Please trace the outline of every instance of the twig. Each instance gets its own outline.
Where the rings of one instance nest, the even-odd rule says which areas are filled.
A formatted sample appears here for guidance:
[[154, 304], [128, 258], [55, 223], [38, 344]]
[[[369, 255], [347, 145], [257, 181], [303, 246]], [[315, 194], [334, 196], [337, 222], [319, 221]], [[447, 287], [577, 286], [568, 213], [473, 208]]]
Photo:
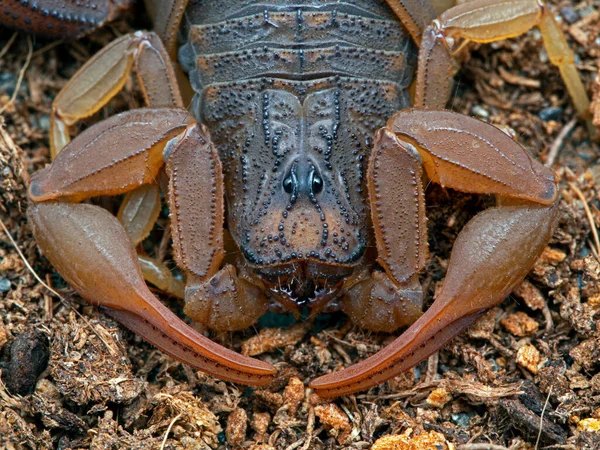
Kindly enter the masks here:
[[587, 239], [586, 242], [589, 247], [591, 251], [591, 252], [596, 259], [596, 260], [600, 261], [600, 254], [594, 247], [589, 239]]
[[569, 186], [575, 193], [582, 203], [588, 220], [590, 224], [590, 227], [596, 248], [595, 255], [600, 255], [600, 241], [594, 219], [586, 199], [584, 195], [574, 183], [568, 182]]
[[14, 42], [18, 34], [18, 32], [14, 32], [10, 39], [8, 41], [5, 45], [0, 52], [0, 58], [2, 58], [7, 52], [10, 48]]
[[65, 300], [60, 294], [53, 289], [40, 278], [29, 263], [22, 252], [10, 233], [7, 228], [3, 221], [0, 218], [0, 224], [8, 238], [27, 268], [38, 282], [42, 285], [49, 291], [58, 297], [63, 303]]
[[539, 430], [534, 450], [538, 450], [539, 443], [541, 438], [543, 423], [543, 419], [552, 391], [553, 385], [551, 385], [544, 405], [540, 416]]
[[32, 57], [34, 57], [42, 54], [50, 50], [55, 47], [64, 43], [64, 39], [60, 39], [53, 42], [33, 52]]
[[310, 446], [313, 436], [315, 417], [314, 407], [311, 406], [309, 410], [306, 432], [307, 437], [305, 442], [301, 450], [308, 450]]
[[577, 118], [573, 118], [563, 127], [554, 141], [551, 146], [548, 153], [545, 164], [543, 164], [547, 167], [551, 167], [553, 165], [566, 137], [572, 130], [577, 122]]
[[459, 450], [510, 450], [510, 449], [504, 446], [492, 444], [484, 443], [474, 443], [470, 444], [467, 444], [461, 445], [456, 448]]
[[168, 436], [172, 428], [176, 422], [182, 415], [182, 413], [179, 413], [178, 415], [174, 417], [172, 421], [170, 423], [165, 433], [163, 440], [161, 444], [160, 450], [164, 450]]
[[27, 57], [25, 63], [21, 69], [19, 75], [15, 89], [10, 99], [0, 110], [1, 115], [9, 106], [13, 104], [17, 96], [26, 71], [29, 66], [31, 59], [33, 51], [33, 47], [30, 35], [27, 37], [28, 47], [28, 52]]
[[294, 450], [298, 448], [302, 445], [304, 444], [306, 438], [302, 437], [297, 441], [289, 445], [285, 450]]

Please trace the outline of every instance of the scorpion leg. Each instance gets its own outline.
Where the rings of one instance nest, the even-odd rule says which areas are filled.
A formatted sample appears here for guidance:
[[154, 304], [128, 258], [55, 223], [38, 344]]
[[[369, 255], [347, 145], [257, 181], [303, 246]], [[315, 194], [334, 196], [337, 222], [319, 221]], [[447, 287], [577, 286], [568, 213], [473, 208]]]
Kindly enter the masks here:
[[576, 108], [580, 116], [587, 119], [588, 128], [593, 136], [595, 132], [589, 119], [589, 99], [575, 65], [573, 52], [569, 47], [565, 37], [553, 17], [551, 10], [540, 0], [525, 0], [518, 2], [511, 0], [476, 0], [452, 7], [441, 14], [425, 31], [419, 55], [415, 101], [415, 106], [442, 109], [447, 102], [451, 67], [451, 54], [457, 47], [457, 40], [461, 38], [480, 43], [488, 43], [522, 35], [534, 26], [539, 27], [550, 60], [558, 69]]
[[45, 37], [69, 39], [80, 37], [91, 32], [117, 17], [119, 12], [127, 8], [132, 4], [134, 0], [104, 0], [93, 2], [77, 2], [62, 0], [37, 0], [32, 2], [20, 0], [3, 0], [1, 4], [0, 25]]
[[166, 106], [183, 107], [171, 61], [159, 37], [153, 32], [136, 32], [125, 35], [109, 44], [83, 65], [59, 93], [53, 103], [50, 128], [50, 142], [53, 159], [70, 140], [68, 128], [79, 120], [90, 116], [99, 110], [115, 95], [119, 92], [125, 83], [135, 62], [140, 85], [147, 104], [153, 106]]
[[[104, 48], [80, 68], [58, 95], [53, 103], [53, 112], [51, 116], [50, 146], [53, 159], [70, 140], [68, 128], [79, 120], [91, 115], [104, 106], [123, 86], [135, 65], [138, 78], [146, 103], [151, 106], [165, 106], [184, 107], [171, 61], [161, 40], [154, 32], [136, 32], [117, 39]], [[135, 246], [148, 235], [157, 219], [160, 207], [159, 186], [155, 183], [144, 186], [129, 193], [122, 202], [118, 217]], [[160, 261], [141, 255], [140, 262], [145, 279], [166, 292], [181, 297], [183, 288], [182, 283], [174, 278], [167, 267]]]
[[186, 300], [185, 313], [194, 320], [217, 330], [234, 330], [246, 328], [256, 322], [266, 310], [268, 305], [263, 286], [254, 281], [242, 270], [239, 275], [235, 267], [228, 264], [219, 270], [224, 254], [224, 201], [222, 168], [218, 155], [208, 136], [208, 131], [203, 127], [196, 125], [191, 127], [177, 140], [170, 143], [166, 151], [169, 156], [167, 162], [167, 172], [169, 176], [169, 199], [174, 252], [176, 261], [187, 273]]
[[[553, 173], [528, 155], [526, 151], [506, 134], [494, 127], [467, 116], [445, 111], [405, 110], [393, 115], [376, 144], [380, 148], [387, 140], [396, 141], [399, 147], [411, 144], [419, 151], [430, 180], [460, 191], [497, 195], [499, 201], [497, 206], [477, 214], [464, 228], [456, 239], [442, 290], [431, 307], [405, 332], [386, 348], [362, 362], [347, 369], [315, 379], [311, 385], [320, 396], [332, 397], [362, 390], [380, 383], [410, 368], [437, 350], [453, 337], [471, 324], [487, 310], [502, 301], [519, 281], [523, 279], [551, 238], [558, 216], [556, 205], [557, 189]], [[379, 173], [375, 170], [370, 188], [396, 183], [394, 169]], [[382, 194], [378, 208], [385, 226], [386, 214], [394, 216], [397, 206]], [[378, 233], [385, 235], [386, 228], [379, 228]]]
[[[38, 243], [51, 262], [80, 295], [92, 304], [102, 307], [104, 311], [165, 352], [186, 363], [223, 379], [247, 384], [262, 385], [270, 382], [275, 371], [270, 365], [238, 354], [216, 344], [192, 329], [155, 298], [144, 283], [132, 243], [116, 218], [101, 208], [93, 205], [68, 203], [99, 195], [115, 195], [152, 182], [163, 165], [163, 151], [166, 144], [183, 133], [196, 122], [186, 110], [173, 108], [149, 108], [130, 111], [110, 118], [91, 127], [66, 146], [51, 166], [33, 175], [28, 194], [33, 202], [27, 210]], [[198, 226], [204, 230], [214, 219], [209, 214], [198, 218]]]
[[[127, 193], [120, 206], [117, 217], [133, 244], [136, 248], [149, 234], [158, 218], [161, 206], [160, 194], [158, 184], [153, 183], [143, 185]], [[145, 279], [161, 290], [182, 299], [184, 298], [184, 286], [183, 282], [175, 278], [167, 266], [155, 258], [139, 253], [138, 258]]]
[[386, 0], [388, 4], [409, 32], [416, 43], [420, 44], [423, 37], [423, 31], [431, 22], [437, 16], [436, 11], [429, 0]]
[[168, 53], [173, 61], [177, 61], [177, 36], [182, 19], [189, 0], [145, 0], [145, 5], [154, 25], [154, 30], [160, 37]]

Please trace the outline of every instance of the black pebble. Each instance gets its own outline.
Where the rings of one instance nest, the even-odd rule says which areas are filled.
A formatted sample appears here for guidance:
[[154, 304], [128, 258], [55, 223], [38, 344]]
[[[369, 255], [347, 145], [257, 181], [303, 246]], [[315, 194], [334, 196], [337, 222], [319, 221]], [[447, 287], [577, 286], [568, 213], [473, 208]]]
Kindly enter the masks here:
[[4, 349], [4, 361], [0, 363], [2, 369], [2, 378], [7, 388], [13, 395], [17, 394], [22, 396], [30, 394], [34, 391], [38, 376], [45, 370], [48, 364], [49, 356], [49, 351], [46, 337], [34, 330], [29, 330], [16, 337], [14, 341]]

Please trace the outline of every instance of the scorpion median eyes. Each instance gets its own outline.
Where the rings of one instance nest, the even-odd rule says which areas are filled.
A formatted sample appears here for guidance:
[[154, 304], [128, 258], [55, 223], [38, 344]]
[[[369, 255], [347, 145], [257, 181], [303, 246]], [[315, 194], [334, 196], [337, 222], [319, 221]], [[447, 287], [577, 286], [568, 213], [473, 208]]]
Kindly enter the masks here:
[[[186, 275], [185, 312], [191, 318], [221, 331], [250, 327], [268, 308], [317, 312], [339, 305], [359, 327], [388, 332], [413, 323], [393, 344], [353, 367], [315, 379], [310, 385], [321, 396], [330, 397], [354, 392], [380, 383], [420, 362], [497, 303], [524, 277], [550, 239], [557, 219], [555, 174], [528, 156], [527, 152], [502, 131], [472, 118], [443, 110], [447, 97], [453, 48], [464, 38], [483, 43], [519, 35], [534, 26], [540, 27], [550, 59], [557, 64], [579, 112], [587, 110], [587, 98], [567, 46], [548, 9], [536, 0], [510, 1], [476, 0], [450, 9], [437, 18], [425, 0], [329, 2], [279, 2], [275, 3], [192, 1], [157, 2], [157, 33], [137, 32], [117, 39], [84, 65], [55, 99], [51, 127], [51, 147], [57, 156], [52, 165], [31, 177], [29, 216], [38, 244], [65, 279], [86, 299], [170, 355], [221, 378], [254, 385], [269, 384], [276, 370], [267, 363], [233, 353], [195, 332], [154, 297], [143, 278], [174, 294], [178, 284], [164, 267], [135, 253], [134, 246], [148, 234], [161, 206], [155, 179], [165, 169], [175, 259]], [[433, 306], [421, 315], [422, 293], [417, 279], [428, 257], [423, 186], [424, 179], [461, 191], [497, 195], [498, 205], [474, 216], [456, 239], [444, 284]], [[134, 64], [149, 107], [122, 113], [91, 127], [69, 143], [68, 126], [100, 109], [123, 85]], [[178, 52], [181, 66], [188, 74], [195, 93], [190, 113], [184, 109], [171, 64], [177, 33], [186, 37]], [[76, 203], [91, 196], [128, 193], [117, 219], [100, 207]], [[416, 66], [414, 109], [409, 109], [408, 89]], [[225, 222], [236, 248], [226, 253], [223, 227]]]

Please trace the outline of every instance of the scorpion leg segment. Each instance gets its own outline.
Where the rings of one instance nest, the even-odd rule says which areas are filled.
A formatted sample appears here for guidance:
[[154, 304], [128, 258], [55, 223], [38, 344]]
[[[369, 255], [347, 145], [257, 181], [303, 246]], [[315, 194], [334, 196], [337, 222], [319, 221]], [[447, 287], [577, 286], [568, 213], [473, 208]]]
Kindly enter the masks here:
[[154, 30], [160, 37], [166, 48], [168, 53], [173, 61], [177, 60], [177, 36], [181, 22], [189, 0], [145, 0], [145, 5], [154, 25]]
[[340, 303], [341, 308], [350, 318], [352, 322], [362, 328], [372, 331], [392, 332], [399, 328], [414, 323], [422, 314], [422, 290], [417, 277], [413, 277], [409, 282], [400, 284], [396, 283], [384, 272], [376, 270], [371, 271], [365, 270], [356, 280], [352, 280], [350, 284], [344, 287], [344, 295]]
[[221, 163], [205, 127], [195, 124], [187, 129], [180, 138], [171, 142], [166, 150], [168, 155], [167, 170], [169, 177], [169, 198], [174, 254], [177, 264], [189, 274], [185, 295], [186, 301], [185, 313], [192, 319], [219, 330], [234, 330], [246, 328], [254, 323], [266, 310], [268, 302], [263, 293], [265, 286], [256, 286], [249, 277], [238, 274], [233, 266], [227, 265], [219, 271], [224, 255], [224, 189]]
[[172, 64], [170, 59], [159, 37], [153, 32], [137, 32], [120, 37], [105, 47], [80, 68], [58, 95], [53, 103], [53, 112], [51, 116], [50, 133], [51, 152], [54, 158], [70, 140], [68, 128], [79, 120], [91, 116], [106, 104], [124, 85], [135, 62], [141, 88], [147, 104], [153, 106], [164, 106], [183, 107]]
[[558, 195], [554, 173], [529, 155], [526, 150], [500, 129], [471, 117], [449, 111], [406, 109], [395, 114], [388, 120], [387, 126], [390, 131], [403, 141], [412, 145], [418, 150], [423, 160], [423, 165], [431, 181], [464, 192], [483, 194], [494, 194], [547, 205], [554, 203]]
[[427, 27], [436, 16], [436, 11], [429, 0], [386, 0], [388, 4], [409, 32], [414, 40], [417, 44], [421, 44], [423, 30]]
[[143, 108], [125, 112], [98, 123], [83, 132], [61, 152], [50, 166], [34, 174], [29, 189], [29, 195], [35, 202], [54, 200], [77, 202], [97, 195], [115, 195], [123, 193], [141, 185], [153, 183], [160, 169], [163, 165], [163, 150], [167, 142], [185, 130], [186, 126], [195, 120], [186, 110], [175, 108]]
[[[182, 108], [183, 104], [170, 58], [156, 33], [138, 32], [121, 37], [104, 48], [82, 67], [61, 91], [53, 103], [53, 113], [51, 117], [51, 150], [53, 159], [70, 140], [68, 126], [100, 109], [120, 90], [127, 79], [134, 65], [147, 104], [154, 107], [162, 105]], [[159, 189], [156, 184], [141, 187], [128, 193], [122, 203], [118, 217], [135, 246], [146, 237], [154, 225], [160, 209]], [[157, 261], [140, 256], [140, 261], [144, 277], [154, 285], [181, 298], [183, 290], [180, 282], [173, 278], [166, 267]]]
[[[551, 238], [559, 214], [556, 206], [557, 190], [552, 172], [528, 156], [525, 150], [504, 133], [492, 126], [460, 114], [443, 111], [413, 111], [401, 111], [388, 121], [387, 137], [400, 139], [415, 146], [423, 158], [425, 167], [431, 179], [446, 186], [468, 192], [495, 194], [503, 201], [498, 206], [479, 213], [461, 231], [454, 245], [443, 288], [432, 306], [404, 333], [389, 346], [366, 360], [345, 370], [318, 378], [310, 384], [321, 397], [333, 397], [359, 391], [383, 382], [420, 362], [477, 319], [483, 312], [501, 302], [526, 275]], [[378, 174], [374, 171], [374, 182], [383, 185], [396, 183], [393, 167]], [[396, 205], [382, 198], [380, 216], [394, 215]]]
[[[441, 14], [424, 33], [424, 40], [420, 51], [415, 102], [416, 107], [443, 108], [446, 102], [442, 90], [447, 93], [451, 59], [450, 55], [455, 48], [457, 37], [480, 43], [488, 43], [522, 35], [535, 25], [540, 29], [547, 52], [552, 63], [558, 67], [562, 78], [577, 110], [583, 118], [589, 115], [589, 100], [574, 61], [574, 55], [568, 45], [565, 37], [555, 21], [551, 11], [541, 0], [474, 0], [453, 7]], [[588, 119], [588, 127], [594, 134], [593, 127]]]
[[134, 249], [124, 230], [115, 217], [100, 207], [86, 204], [50, 203], [30, 204], [28, 215], [33, 227], [35, 237], [41, 249], [58, 271], [80, 295], [93, 305], [100, 306], [116, 319], [165, 352], [186, 363], [220, 378], [245, 384], [258, 385], [268, 384], [272, 380], [275, 369], [267, 363], [240, 355], [217, 344], [195, 331], [164, 306], [148, 289], [143, 279]]
[[142, 241], [148, 236], [159, 215], [161, 206], [160, 193], [157, 183], [143, 185], [132, 191], [128, 192], [120, 206], [117, 216], [123, 227], [127, 233], [134, 246], [138, 245]]
[[45, 37], [69, 39], [80, 37], [91, 32], [117, 17], [120, 11], [125, 9], [132, 4], [133, 0], [106, 0], [93, 2], [74, 2], [70, 0], [38, 0], [34, 1], [12, 0], [3, 0], [1, 4], [0, 25]]

